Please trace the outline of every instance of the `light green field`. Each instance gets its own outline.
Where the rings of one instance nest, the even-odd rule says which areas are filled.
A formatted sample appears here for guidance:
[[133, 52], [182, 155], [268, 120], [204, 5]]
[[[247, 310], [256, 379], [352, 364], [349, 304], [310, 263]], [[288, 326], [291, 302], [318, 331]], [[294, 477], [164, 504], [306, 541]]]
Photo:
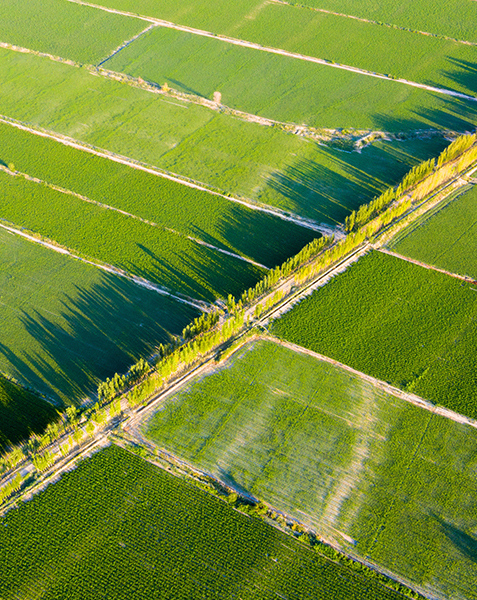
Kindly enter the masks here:
[[[421, 31], [477, 42], [477, 35], [474, 25], [477, 18], [477, 8], [473, 0], [418, 0], [404, 0], [398, 3], [388, 0], [377, 2], [373, 0], [361, 0], [357, 2], [353, 0], [290, 0], [291, 4], [306, 5], [375, 20]], [[116, 0], [108, 0], [115, 4], [117, 4]]]
[[396, 252], [451, 272], [477, 279], [477, 258], [476, 254], [477, 242], [477, 190], [475, 186], [431, 215], [417, 226], [404, 231], [396, 243], [392, 242], [389, 247]]
[[58, 400], [71, 403], [94, 391], [99, 380], [125, 370], [141, 356], [148, 356], [159, 343], [167, 342], [172, 334], [178, 334], [186, 324], [198, 314], [196, 310], [93, 267], [84, 264], [0, 230], [0, 328], [2, 332], [0, 346], [0, 370], [22, 383]]
[[[279, 130], [241, 121], [199, 106], [182, 104], [146, 91], [91, 75], [85, 71], [34, 56], [5, 51], [0, 51], [1, 114], [36, 124], [73, 137], [217, 186], [228, 191], [252, 196], [262, 190], [268, 177], [281, 173], [307, 159], [312, 159], [317, 150], [316, 143]], [[444, 98], [400, 84], [372, 79], [323, 67], [322, 98], [318, 98], [323, 127], [370, 127], [394, 131], [411, 131], [432, 126], [469, 129], [474, 118], [474, 108], [460, 103], [451, 104]]]
[[94, 64], [112, 52], [125, 41], [136, 35], [147, 27], [147, 22], [101, 11], [62, 0], [2, 0], [0, 7], [0, 41], [84, 63]]
[[290, 256], [295, 254], [318, 234], [263, 212], [253, 210], [224, 198], [120, 164], [4, 124], [0, 124], [0, 163], [13, 164], [16, 170], [85, 196], [92, 200], [112, 206], [176, 231], [229, 251], [234, 252], [270, 266], [282, 263]]
[[227, 482], [238, 490], [255, 496], [315, 527], [319, 534], [401, 576], [435, 597], [468, 600], [477, 596], [473, 583], [477, 574], [474, 526], [477, 515], [475, 504], [469, 501], [477, 492], [475, 448], [477, 433], [474, 429], [437, 416], [381, 391], [358, 377], [327, 363], [268, 341], [258, 341], [249, 344], [218, 370], [197, 380], [166, 402], [144, 426], [146, 435], [158, 445]]

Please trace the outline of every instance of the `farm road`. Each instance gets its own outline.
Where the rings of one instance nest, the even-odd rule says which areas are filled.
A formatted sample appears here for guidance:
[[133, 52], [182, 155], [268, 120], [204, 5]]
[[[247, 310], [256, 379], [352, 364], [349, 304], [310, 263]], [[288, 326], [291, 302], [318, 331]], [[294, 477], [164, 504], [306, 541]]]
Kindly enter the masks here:
[[264, 46], [257, 43], [247, 41], [186, 26], [182, 26], [171, 22], [151, 17], [144, 16], [120, 10], [107, 8], [103, 6], [79, 0], [67, 0], [70, 2], [86, 6], [111, 13], [129, 17], [133, 17], [156, 24], [158, 26], [185, 32], [196, 35], [220, 40], [230, 44], [288, 57], [347, 71], [357, 74], [399, 83], [431, 92], [477, 102], [477, 97], [472, 96], [455, 91], [436, 87], [400, 78], [395, 78], [379, 73], [373, 72], [348, 65], [332, 62], [328, 60], [287, 51], [282, 49]]

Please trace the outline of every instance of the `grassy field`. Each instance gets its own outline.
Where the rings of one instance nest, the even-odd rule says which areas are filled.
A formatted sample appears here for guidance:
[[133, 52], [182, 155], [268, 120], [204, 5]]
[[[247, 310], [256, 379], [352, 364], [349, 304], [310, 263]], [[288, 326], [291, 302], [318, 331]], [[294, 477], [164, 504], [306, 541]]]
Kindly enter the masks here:
[[45, 600], [70, 598], [113, 597], [119, 599], [159, 598], [182, 599], [235, 598], [265, 600], [285, 597], [291, 600], [309, 597], [317, 599], [396, 599], [401, 596], [354, 572], [329, 561], [290, 537], [257, 519], [252, 519], [233, 510], [221, 501], [116, 446], [112, 446], [80, 464], [77, 469], [18, 509], [10, 512], [0, 522], [0, 556], [3, 564], [0, 593], [4, 600], [25, 600], [40, 592]]
[[477, 381], [475, 370], [477, 297], [475, 287], [445, 275], [378, 252], [374, 252], [359, 261], [273, 324], [273, 332], [279, 336], [338, 360], [368, 374], [420, 395], [434, 402], [477, 419], [477, 405], [474, 392]]
[[473, 429], [432, 414], [386, 393], [340, 368], [268, 341], [250, 343], [220, 369], [194, 382], [166, 402], [145, 427], [145, 434], [156, 443], [240, 490], [255, 496], [315, 527], [319, 534], [411, 581], [433, 597], [463, 599], [477, 598], [474, 582], [477, 571], [475, 556], [475, 504], [469, 501], [477, 491], [475, 448], [477, 432]]
[[178, 235], [117, 212], [89, 203], [70, 194], [63, 193], [23, 178], [0, 172], [0, 181], [2, 192], [2, 205], [0, 209], [0, 217], [9, 222], [39, 234], [69, 248], [75, 253], [113, 265], [157, 283], [170, 289], [193, 297], [212, 301], [219, 296], [226, 296], [230, 293], [237, 294], [257, 281], [266, 271], [237, 258], [229, 256]]
[[37, 395], [0, 376], [0, 453], [11, 444], [15, 444], [29, 436], [31, 432], [41, 433], [48, 423], [56, 418], [57, 412], [53, 406]]
[[148, 23], [60, 0], [2, 0], [0, 7], [0, 41], [24, 47], [32, 50], [51, 54], [83, 63], [94, 64], [112, 52], [125, 41], [136, 35], [147, 27]]
[[[5, 51], [0, 51], [0, 82], [3, 92], [0, 101], [0, 113], [45, 127], [128, 156], [210, 183], [228, 191], [252, 196], [265, 185], [266, 179], [275, 173], [280, 173], [317, 152], [316, 144], [299, 136], [235, 119], [200, 106], [188, 105], [92, 75], [85, 71], [34, 56]], [[380, 81], [323, 66], [322, 97], [316, 99], [321, 125], [327, 127], [368, 127], [402, 132], [431, 127], [461, 129], [469, 129], [475, 118], [475, 107], [392, 82]]]
[[274, 266], [297, 252], [318, 234], [312, 231], [274, 217], [266, 213], [252, 210], [218, 196], [183, 185], [61, 144], [0, 123], [0, 160], [7, 165], [13, 163], [18, 171], [73, 191], [94, 200], [120, 209], [186, 235], [195, 237], [213, 245], [251, 258], [263, 264]]
[[418, 2], [414, 0], [406, 0], [397, 4], [389, 0], [377, 3], [373, 0], [362, 0], [358, 3], [354, 0], [290, 0], [291, 4], [306, 5], [393, 24], [403, 27], [466, 40], [477, 42], [477, 35], [473, 25], [477, 16], [477, 8], [472, 0], [452, 0], [437, 3], [432, 0], [422, 0]]
[[2, 332], [0, 347], [0, 370], [24, 384], [54, 398], [68, 403], [78, 400], [93, 390], [99, 380], [125, 370], [141, 356], [148, 356], [159, 343], [168, 341], [171, 334], [180, 333], [185, 325], [198, 314], [196, 310], [93, 267], [84, 264], [0, 230], [0, 328]]
[[399, 253], [440, 268], [477, 279], [477, 259], [475, 255], [475, 249], [477, 245], [477, 190], [475, 186], [433, 213], [416, 227], [411, 227], [400, 236], [398, 241], [389, 245], [391, 249]]

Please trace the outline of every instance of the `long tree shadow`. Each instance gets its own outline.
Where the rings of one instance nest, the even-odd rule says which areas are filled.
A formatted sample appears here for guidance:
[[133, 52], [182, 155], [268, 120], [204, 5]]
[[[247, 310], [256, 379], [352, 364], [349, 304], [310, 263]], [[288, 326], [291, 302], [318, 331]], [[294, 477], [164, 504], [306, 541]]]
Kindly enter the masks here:
[[457, 549], [468, 559], [477, 564], [477, 536], [471, 535], [460, 529], [451, 523], [434, 514], [430, 515], [438, 522], [441, 530]]

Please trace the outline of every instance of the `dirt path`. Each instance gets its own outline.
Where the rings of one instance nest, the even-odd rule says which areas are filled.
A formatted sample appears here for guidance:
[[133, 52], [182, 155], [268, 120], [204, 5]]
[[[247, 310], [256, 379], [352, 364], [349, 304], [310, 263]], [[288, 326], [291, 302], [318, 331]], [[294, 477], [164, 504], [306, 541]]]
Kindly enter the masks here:
[[440, 94], [473, 101], [477, 101], [477, 97], [446, 89], [415, 82], [401, 78], [395, 78], [382, 74], [320, 58], [287, 51], [282, 49], [267, 46], [202, 30], [185, 26], [178, 25], [169, 21], [148, 17], [114, 9], [109, 9], [99, 5], [81, 1], [82, 0], [68, 0], [70, 2], [125, 16], [138, 18], [155, 24], [159, 26], [189, 33], [200, 36], [220, 40], [230, 44], [296, 59], [351, 72], [357, 74], [385, 80], [395, 82]]
[[205, 302], [185, 296], [181, 296], [174, 294], [166, 288], [153, 283], [141, 277], [133, 275], [111, 265], [104, 264], [83, 258], [73, 253], [69, 250], [28, 234], [20, 230], [0, 223], [0, 228], [54, 251], [67, 256], [84, 263], [129, 280], [140, 286], [171, 298], [178, 302], [192, 306], [200, 311], [209, 312], [215, 307]]
[[435, 271], [463, 281], [471, 283], [477, 285], [477, 281], [469, 277], [460, 275], [417, 260], [400, 254], [390, 250], [386, 248], [380, 247], [382, 248], [376, 248], [377, 251], [390, 255], [410, 263], [417, 265], [426, 269]]
[[427, 32], [393, 24], [372, 20], [370, 19], [332, 11], [320, 8], [309, 6], [293, 4], [284, 0], [267, 0], [271, 3], [289, 6], [294, 8], [301, 9], [310, 10], [314, 12], [318, 12], [332, 15], [370, 24], [403, 31], [453, 42], [466, 45], [477, 46], [477, 43], [465, 40], [461, 40], [443, 35]]

